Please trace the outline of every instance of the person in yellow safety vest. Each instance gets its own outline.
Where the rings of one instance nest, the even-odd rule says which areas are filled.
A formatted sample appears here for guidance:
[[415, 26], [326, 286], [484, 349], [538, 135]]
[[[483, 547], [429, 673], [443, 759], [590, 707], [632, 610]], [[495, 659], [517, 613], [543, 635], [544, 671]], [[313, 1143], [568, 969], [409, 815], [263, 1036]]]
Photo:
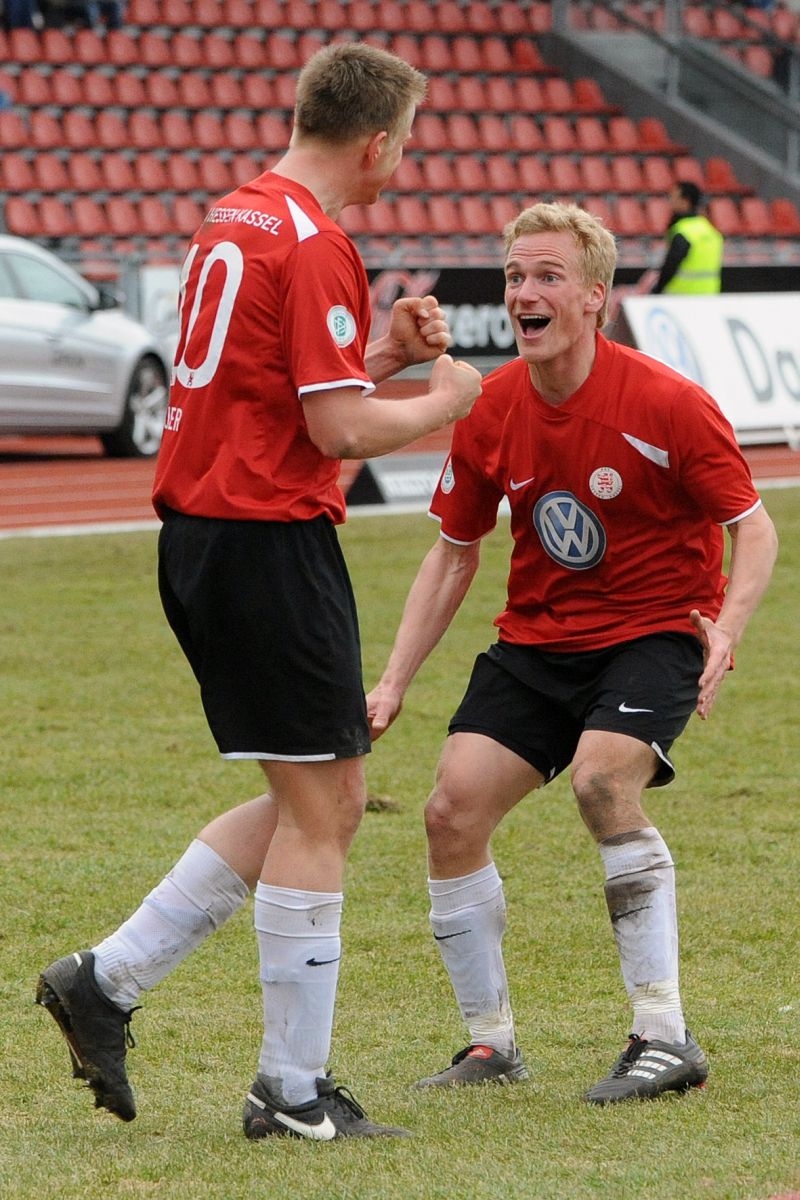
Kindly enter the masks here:
[[721, 289], [721, 271], [723, 255], [723, 237], [705, 216], [698, 212], [701, 201], [701, 191], [692, 181], [677, 181], [669, 195], [673, 210], [667, 233], [668, 248], [657, 279], [651, 289], [652, 293], [660, 293], [698, 295], [719, 293]]

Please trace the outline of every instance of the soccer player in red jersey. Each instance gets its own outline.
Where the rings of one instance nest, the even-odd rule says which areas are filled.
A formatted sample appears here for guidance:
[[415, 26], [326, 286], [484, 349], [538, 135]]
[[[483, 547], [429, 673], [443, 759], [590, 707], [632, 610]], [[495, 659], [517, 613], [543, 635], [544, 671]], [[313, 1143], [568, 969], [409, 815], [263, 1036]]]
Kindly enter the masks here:
[[[326, 1072], [341, 951], [340, 926], [344, 861], [366, 804], [363, 758], [370, 748], [355, 604], [334, 528], [346, 511], [338, 483], [340, 460], [384, 454], [466, 415], [480, 391], [480, 373], [445, 354], [450, 334], [434, 296], [399, 300], [386, 335], [369, 344], [370, 304], [364, 265], [337, 220], [345, 205], [374, 203], [398, 165], [426, 84], [423, 76], [400, 59], [364, 44], [329, 46], [311, 59], [299, 77], [292, 143], [274, 167], [213, 205], [191, 243], [181, 272], [181, 331], [153, 500], [163, 522], [159, 543], [159, 585], [165, 612], [197, 678], [209, 726], [223, 757], [259, 761], [270, 790], [212, 820], [130, 919], [97, 946], [51, 963], [40, 978], [37, 997], [52, 1012], [69, 1044], [75, 1073], [89, 1082], [99, 1105], [130, 1121], [137, 1111], [124, 1064], [130, 1014], [143, 991], [152, 987], [244, 903], [253, 887], [264, 1006], [264, 1033], [255, 1081], [244, 1104], [244, 1132], [251, 1140], [277, 1134], [318, 1140], [406, 1133], [370, 1122], [358, 1104]], [[410, 364], [433, 360], [428, 392], [400, 401], [375, 398], [374, 385]]]
[[[410, 591], [386, 671], [367, 699], [374, 738], [396, 718], [410, 682], [453, 618], [479, 566], [480, 539], [494, 528], [500, 501], [508, 501], [513, 545], [506, 606], [496, 620], [500, 639], [477, 659], [464, 697], [450, 724], [427, 809], [432, 927], [471, 1040], [444, 1071], [420, 1081], [421, 1086], [445, 1086], [528, 1077], [516, 1040], [501, 946], [505, 923], [504, 891], [489, 846], [498, 822], [524, 797], [568, 767], [582, 818], [598, 845], [606, 876], [605, 893], [633, 1015], [631, 1040], [609, 1074], [585, 1095], [598, 1104], [703, 1085], [708, 1071], [705, 1055], [685, 1026], [679, 987], [674, 868], [668, 848], [641, 808], [643, 788], [669, 783], [675, 774], [668, 751], [694, 711], [707, 718], [736, 646], [769, 581], [777, 539], [725, 417], [704, 389], [639, 352], [608, 342], [601, 333], [616, 260], [614, 238], [595, 218], [575, 206], [540, 204], [523, 211], [505, 230], [505, 296], [520, 356], [485, 377], [482, 396], [453, 433], [452, 449], [432, 501], [431, 515], [441, 522], [441, 536], [425, 558]], [[733, 547], [728, 582], [722, 574], [723, 526]]]

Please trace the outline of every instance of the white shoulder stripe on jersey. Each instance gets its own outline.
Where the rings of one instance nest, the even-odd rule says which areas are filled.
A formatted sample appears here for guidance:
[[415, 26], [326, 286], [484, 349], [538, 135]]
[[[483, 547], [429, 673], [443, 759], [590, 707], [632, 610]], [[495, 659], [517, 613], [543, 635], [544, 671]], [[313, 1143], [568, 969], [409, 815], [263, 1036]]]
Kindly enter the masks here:
[[625, 440], [647, 459], [664, 468], [669, 468], [669, 462], [668, 451], [664, 450], [631, 435], [623, 432], [622, 435]]
[[750, 515], [762, 505], [761, 499], [759, 497], [758, 501], [742, 513], [728, 520], [720, 523], [724, 526], [727, 526], [738, 522]]
[[289, 212], [294, 224], [298, 239], [301, 242], [315, 235], [320, 231], [311, 219], [288, 194], [285, 198]]
[[348, 379], [344, 379], [305, 385], [298, 389], [298, 396], [302, 398], [305, 395], [314, 392], [354, 386], [359, 388], [365, 393], [375, 390], [375, 384], [368, 380], [352, 378]]

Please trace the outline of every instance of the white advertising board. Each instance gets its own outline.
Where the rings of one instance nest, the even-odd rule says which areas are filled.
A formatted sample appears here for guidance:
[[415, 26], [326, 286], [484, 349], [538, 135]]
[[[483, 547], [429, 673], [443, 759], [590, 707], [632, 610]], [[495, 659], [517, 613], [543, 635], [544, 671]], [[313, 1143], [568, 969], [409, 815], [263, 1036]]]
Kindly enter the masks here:
[[623, 300], [623, 309], [635, 347], [702, 385], [715, 399], [732, 424], [741, 443], [788, 441], [794, 446], [800, 439], [800, 291], [774, 294], [749, 293], [708, 296], [633, 296]]

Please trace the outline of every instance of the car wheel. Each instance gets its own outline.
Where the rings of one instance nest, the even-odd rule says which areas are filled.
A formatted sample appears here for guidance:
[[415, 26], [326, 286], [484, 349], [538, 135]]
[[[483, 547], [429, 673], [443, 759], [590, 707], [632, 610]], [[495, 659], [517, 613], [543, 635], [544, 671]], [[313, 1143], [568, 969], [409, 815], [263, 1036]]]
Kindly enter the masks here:
[[100, 435], [107, 454], [114, 457], [151, 457], [157, 453], [160, 445], [168, 401], [168, 391], [166, 374], [163, 365], [154, 356], [146, 356], [137, 363], [129, 384], [122, 421], [114, 431]]

